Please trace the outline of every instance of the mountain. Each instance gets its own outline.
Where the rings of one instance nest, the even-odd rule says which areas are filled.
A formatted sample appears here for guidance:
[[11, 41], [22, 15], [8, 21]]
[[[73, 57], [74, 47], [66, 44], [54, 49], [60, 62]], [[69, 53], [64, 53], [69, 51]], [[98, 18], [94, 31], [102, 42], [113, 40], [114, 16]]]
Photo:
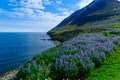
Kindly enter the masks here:
[[[67, 38], [67, 39], [71, 37], [73, 36], [71, 35], [76, 34], [83, 31], [82, 29], [93, 29], [98, 28], [100, 29], [107, 28], [111, 25], [110, 24], [112, 25], [113, 21], [115, 23], [119, 23], [119, 19], [120, 20], [118, 17], [120, 17], [120, 2], [117, 0], [95, 0], [88, 5], [82, 9], [76, 11], [71, 15], [65, 19], [59, 24], [54, 28], [47, 33], [54, 39], [58, 39], [60, 40], [62, 39], [67, 40], [64, 38]], [[71, 32], [74, 34], [70, 34]], [[69, 33], [70, 35], [66, 35]], [[107, 25], [108, 24], [110, 25]], [[62, 38], [61, 37], [62, 35]]]

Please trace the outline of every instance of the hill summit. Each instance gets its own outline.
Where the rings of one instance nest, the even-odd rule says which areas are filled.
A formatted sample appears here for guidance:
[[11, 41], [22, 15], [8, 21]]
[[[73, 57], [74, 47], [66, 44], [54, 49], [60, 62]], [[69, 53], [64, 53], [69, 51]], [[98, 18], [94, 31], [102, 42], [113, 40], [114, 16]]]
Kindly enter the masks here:
[[[65, 29], [67, 25], [68, 31], [70, 27], [68, 28], [69, 25], [75, 25], [71, 27], [74, 28], [72, 27], [76, 28], [80, 27], [78, 28], [104, 28], [108, 27], [103, 24], [105, 24], [112, 23], [109, 21], [112, 21], [113, 22], [118, 20], [117, 16], [118, 17], [120, 14], [120, 2], [117, 0], [94, 0], [94, 1], [90, 3], [90, 4], [83, 8], [74, 12], [74, 13], [65, 19], [59, 24], [54, 28], [48, 32], [49, 35], [53, 37], [55, 34], [56, 36], [55, 32], [59, 30], [65, 30]], [[96, 26], [95, 23], [98, 23]], [[89, 25], [85, 25], [87, 24], [89, 23]], [[100, 24], [99, 26], [97, 25]], [[67, 31], [62, 31], [65, 32]], [[117, 17], [115, 17], [116, 15]], [[102, 24], [104, 25], [101, 25]]]

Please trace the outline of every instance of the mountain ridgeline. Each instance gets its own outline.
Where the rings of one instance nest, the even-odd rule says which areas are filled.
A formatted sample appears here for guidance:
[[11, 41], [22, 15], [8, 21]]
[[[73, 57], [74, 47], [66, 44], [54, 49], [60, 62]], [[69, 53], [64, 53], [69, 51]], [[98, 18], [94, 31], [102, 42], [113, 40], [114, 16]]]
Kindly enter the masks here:
[[87, 29], [87, 32], [91, 32], [98, 31], [98, 32], [109, 28], [112, 25], [116, 23], [119, 23], [120, 21], [119, 16], [120, 18], [120, 2], [117, 0], [94, 0], [94, 1], [90, 3], [90, 4], [83, 8], [74, 12], [74, 13], [65, 19], [59, 24], [54, 28], [47, 33], [54, 39], [61, 40], [59, 41], [64, 41], [69, 39], [73, 37], [78, 35], [80, 33], [86, 32]]

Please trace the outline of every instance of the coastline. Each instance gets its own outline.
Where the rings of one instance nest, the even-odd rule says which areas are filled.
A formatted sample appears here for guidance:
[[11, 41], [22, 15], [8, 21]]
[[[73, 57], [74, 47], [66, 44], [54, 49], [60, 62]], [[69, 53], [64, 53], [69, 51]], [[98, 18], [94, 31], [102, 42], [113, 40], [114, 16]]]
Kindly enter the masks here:
[[49, 39], [40, 39], [44, 41], [46, 40], [51, 41], [56, 45], [62, 44], [61, 43], [59, 40], [55, 39], [51, 39], [53, 38]]
[[[20, 66], [19, 68], [15, 68], [6, 72], [5, 72], [1, 74], [0, 75], [0, 80], [15, 80], [13, 79], [17, 76], [15, 75], [19, 72]], [[48, 40], [54, 41], [52, 42], [56, 45], [59, 45], [60, 43], [60, 41], [59, 40], [51, 39], [40, 39], [43, 40], [47, 40], [50, 41]]]
[[1, 75], [0, 76], [0, 80], [14, 80], [14, 78], [15, 78], [17, 73], [19, 72], [19, 68], [15, 69], [14, 69], [4, 73]]

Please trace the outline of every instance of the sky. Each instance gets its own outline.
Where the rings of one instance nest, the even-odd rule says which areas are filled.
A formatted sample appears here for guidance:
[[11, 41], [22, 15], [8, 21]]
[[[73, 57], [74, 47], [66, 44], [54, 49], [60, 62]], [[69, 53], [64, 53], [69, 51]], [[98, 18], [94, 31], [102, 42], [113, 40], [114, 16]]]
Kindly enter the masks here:
[[70, 15], [75, 11], [84, 7], [94, 0], [0, 0], [0, 32], [46, 32], [53, 28], [57, 25], [64, 19]]

